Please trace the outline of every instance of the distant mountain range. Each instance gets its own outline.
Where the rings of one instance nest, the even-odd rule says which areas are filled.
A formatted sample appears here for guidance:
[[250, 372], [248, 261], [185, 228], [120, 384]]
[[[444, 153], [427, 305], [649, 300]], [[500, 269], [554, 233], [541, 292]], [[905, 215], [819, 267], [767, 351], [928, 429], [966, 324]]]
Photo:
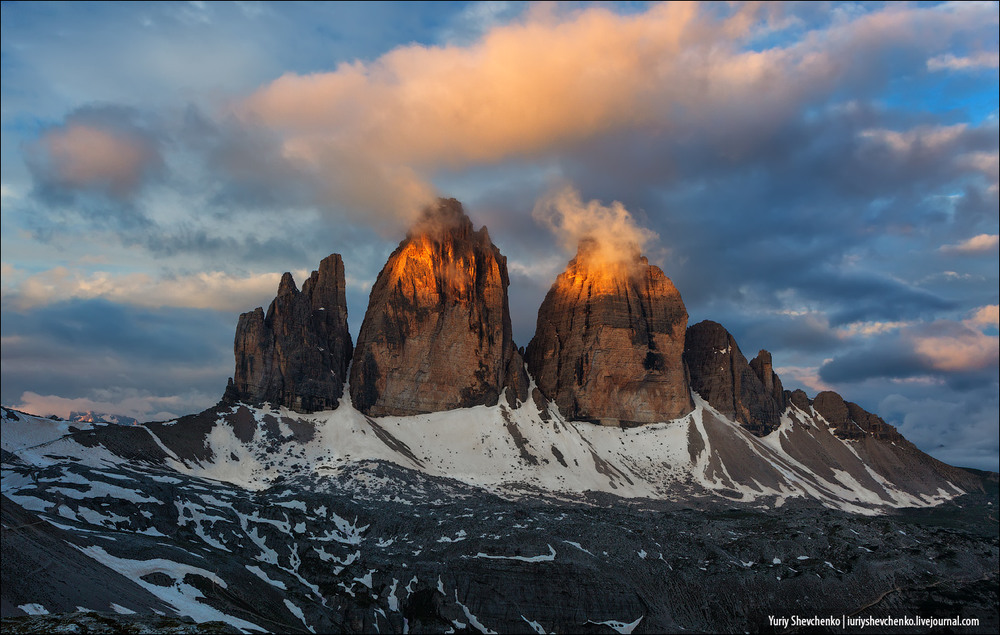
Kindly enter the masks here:
[[70, 421], [90, 423], [108, 423], [122, 425], [138, 425], [138, 420], [134, 418], [122, 415], [103, 413], [97, 413], [93, 411], [72, 411], [67, 419]]

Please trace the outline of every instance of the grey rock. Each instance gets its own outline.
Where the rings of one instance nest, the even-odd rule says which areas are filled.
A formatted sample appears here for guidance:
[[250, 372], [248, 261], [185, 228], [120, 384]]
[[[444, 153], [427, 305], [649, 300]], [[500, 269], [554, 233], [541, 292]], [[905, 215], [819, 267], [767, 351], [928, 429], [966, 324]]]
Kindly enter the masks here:
[[507, 290], [509, 282], [505, 258], [491, 241], [485, 227], [475, 231], [460, 202], [453, 199], [440, 199], [437, 204], [425, 210], [419, 221], [391, 255], [372, 288], [368, 307], [359, 335], [350, 382], [351, 397], [355, 408], [371, 416], [419, 414], [480, 405], [495, 405], [505, 389], [512, 404], [526, 399], [528, 382], [521, 356], [512, 340]]
[[765, 436], [778, 427], [785, 407], [784, 393], [779, 379], [772, 371], [770, 353], [762, 350], [752, 365], [745, 358], [732, 335], [720, 323], [704, 321], [687, 328], [684, 356], [690, 375], [691, 388], [723, 415], [740, 423], [757, 436]]
[[344, 265], [340, 255], [334, 254], [324, 259], [299, 291], [290, 273], [282, 275], [277, 295], [265, 315], [261, 307], [240, 316], [234, 343], [236, 369], [225, 395], [225, 401], [258, 404], [266, 402], [287, 407], [302, 413], [336, 408], [343, 391], [348, 365], [352, 355], [352, 342], [347, 323]]
[[683, 360], [684, 338], [688, 315], [679, 292], [661, 270], [636, 253], [633, 260], [612, 266], [592, 260], [592, 245], [585, 242], [549, 290], [539, 310], [535, 335], [525, 350], [528, 368], [544, 396], [556, 402], [562, 414], [570, 419], [625, 426], [671, 420], [687, 414], [693, 407]]

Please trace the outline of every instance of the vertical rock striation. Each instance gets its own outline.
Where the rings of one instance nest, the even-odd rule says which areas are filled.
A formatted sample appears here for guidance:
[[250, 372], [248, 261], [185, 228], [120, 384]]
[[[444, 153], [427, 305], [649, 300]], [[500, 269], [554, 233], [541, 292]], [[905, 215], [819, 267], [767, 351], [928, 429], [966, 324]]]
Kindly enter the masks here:
[[576, 256], [553, 284], [539, 310], [536, 333], [525, 351], [527, 365], [541, 392], [558, 405], [564, 416], [572, 419], [627, 426], [669, 420], [690, 412], [693, 407], [682, 357], [685, 330], [688, 316], [679, 292], [658, 267], [652, 266], [636, 252], [630, 261], [609, 264], [596, 260], [593, 243], [582, 242]]
[[524, 400], [527, 396], [527, 378], [521, 357], [512, 340], [507, 291], [509, 285], [505, 259], [491, 241], [485, 227], [476, 232], [458, 200], [444, 199], [424, 211], [423, 216], [391, 255], [372, 288], [369, 304], [360, 332], [349, 385], [354, 407], [371, 416], [419, 414], [465, 407], [496, 404], [506, 387], [508, 400]]
[[336, 408], [342, 394], [348, 366], [352, 353], [352, 341], [348, 330], [344, 266], [340, 255], [334, 254], [324, 259], [299, 291], [290, 273], [282, 275], [276, 298], [270, 304], [266, 315], [260, 307], [239, 317], [234, 344], [236, 368], [226, 392], [226, 400], [234, 402], [279, 404], [300, 412], [309, 412]]
[[757, 436], [765, 436], [780, 425], [780, 418], [786, 407], [786, 399], [780, 380], [773, 372], [770, 353], [762, 350], [754, 360], [748, 363], [731, 334], [717, 322], [704, 321], [687, 328], [684, 356], [690, 373], [691, 388], [723, 415], [740, 423]]

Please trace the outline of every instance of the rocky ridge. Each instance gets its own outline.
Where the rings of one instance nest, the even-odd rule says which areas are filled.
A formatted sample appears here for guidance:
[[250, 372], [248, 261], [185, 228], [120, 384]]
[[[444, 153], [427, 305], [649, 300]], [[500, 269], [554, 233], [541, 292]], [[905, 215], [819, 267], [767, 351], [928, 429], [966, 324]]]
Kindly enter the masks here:
[[687, 312], [680, 294], [666, 275], [636, 251], [615, 263], [600, 262], [594, 242], [582, 241], [577, 254], [553, 284], [539, 310], [536, 333], [522, 356], [511, 338], [506, 261], [484, 227], [476, 231], [459, 201], [441, 198], [427, 209], [388, 259], [373, 288], [355, 351], [347, 326], [344, 264], [338, 253], [325, 258], [299, 291], [290, 273], [285, 273], [266, 315], [261, 308], [240, 315], [234, 343], [236, 366], [223, 403], [273, 404], [304, 413], [337, 408], [352, 357], [351, 396], [355, 408], [370, 416], [413, 415], [497, 403], [504, 392], [511, 407], [527, 399], [529, 371], [537, 383], [536, 399], [553, 401], [566, 418], [626, 427], [675, 419], [693, 410], [692, 390], [719, 412], [761, 438], [777, 430], [787, 407], [816, 408], [839, 438], [854, 440], [871, 437], [888, 442], [904, 441], [901, 435], [881, 418], [831, 392], [821, 392], [813, 401], [803, 391], [785, 392], [766, 349], [748, 362], [730, 332], [711, 320], [687, 327]]
[[894, 426], [889, 425], [880, 417], [865, 410], [856, 403], [845, 401], [838, 393], [831, 391], [824, 391], [817, 394], [812, 401], [812, 405], [831, 425], [836, 436], [843, 439], [857, 439], [869, 434], [879, 439], [891, 442], [897, 442], [903, 439]]
[[688, 328], [685, 339], [684, 357], [690, 373], [691, 388], [722, 414], [740, 423], [757, 436], [764, 436], [777, 429], [786, 406], [786, 399], [780, 380], [772, 369], [770, 352], [762, 350], [754, 360], [748, 362], [731, 334], [720, 324], [710, 321], [703, 321]]
[[276, 295], [266, 313], [259, 307], [240, 316], [235, 335], [234, 350], [236, 361], [235, 373], [227, 388], [224, 401], [255, 404], [270, 403], [301, 412], [335, 409], [342, 395], [348, 367], [352, 354], [352, 340], [348, 330], [344, 264], [339, 254], [333, 254], [323, 260], [299, 291], [290, 272], [283, 273]]
[[[988, 490], [929, 507], [935, 483], [906, 492], [874, 479], [882, 467], [867, 450], [902, 450], [869, 437], [862, 441], [839, 440], [816, 412], [792, 409], [774, 445], [710, 411], [697, 399], [697, 414], [660, 426], [614, 429], [564, 421], [553, 408], [549, 424], [536, 417], [531, 400], [514, 411], [502, 404], [421, 417], [434, 431], [419, 430], [408, 417], [376, 421], [356, 414], [348, 405], [323, 414], [290, 415], [283, 409], [234, 406], [217, 409], [203, 434], [189, 421], [135, 427], [55, 421], [3, 409], [3, 563], [0, 608], [4, 631], [103, 622], [112, 612], [156, 625], [145, 632], [190, 631], [185, 615], [209, 629], [249, 632], [460, 632], [475, 623], [492, 632], [768, 632], [768, 616], [791, 605], [801, 615], [978, 616], [981, 632], [995, 632], [997, 618], [996, 474]], [[621, 501], [626, 490], [688, 460], [665, 496]], [[810, 492], [870, 501], [869, 516], [852, 507], [823, 509], [813, 500], [787, 496], [796, 483]], [[450, 450], [470, 436], [490, 451], [473, 456]], [[532, 473], [556, 477], [546, 489], [523, 487], [521, 476]], [[271, 475], [252, 488], [230, 480], [260, 469]], [[682, 496], [689, 475], [716, 494]], [[576, 497], [552, 486], [587, 474]], [[830, 457], [831, 470], [800, 452], [810, 446]], [[435, 466], [463, 460], [469, 463], [445, 477]], [[469, 477], [477, 471], [501, 487], [484, 488]], [[459, 424], [489, 414], [471, 434]], [[131, 618], [116, 618], [114, 632], [132, 628]], [[923, 500], [924, 509], [890, 509]], [[588, 488], [612, 478], [600, 493]], [[496, 467], [521, 471], [513, 478]], [[908, 490], [915, 480], [897, 480]], [[543, 451], [561, 447], [546, 460]]]
[[553, 284], [539, 310], [535, 335], [526, 348], [525, 356], [528, 368], [542, 394], [555, 402], [564, 416], [572, 419], [626, 426], [670, 420], [685, 415], [693, 409], [683, 358], [685, 330], [688, 316], [679, 292], [661, 270], [636, 253], [624, 262], [605, 263], [595, 260], [593, 243], [582, 242], [576, 256]]

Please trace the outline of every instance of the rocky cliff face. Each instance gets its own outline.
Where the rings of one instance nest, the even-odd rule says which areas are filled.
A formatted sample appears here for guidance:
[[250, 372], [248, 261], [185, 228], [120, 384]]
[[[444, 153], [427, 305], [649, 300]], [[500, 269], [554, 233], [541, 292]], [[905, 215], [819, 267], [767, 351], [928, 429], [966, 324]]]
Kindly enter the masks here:
[[773, 372], [770, 353], [762, 350], [754, 360], [748, 363], [731, 334], [719, 324], [711, 321], [704, 321], [687, 328], [684, 355], [690, 374], [691, 388], [722, 414], [740, 423], [757, 436], [765, 436], [780, 425], [780, 417], [787, 403], [780, 380]]
[[355, 408], [372, 416], [419, 414], [471, 406], [496, 404], [505, 387], [509, 401], [527, 398], [527, 378], [521, 357], [512, 341], [507, 292], [508, 282], [506, 260], [492, 243], [485, 228], [475, 231], [458, 200], [444, 199], [425, 211], [422, 218], [394, 251], [375, 282], [359, 337], [349, 386]]
[[277, 295], [265, 314], [260, 307], [240, 316], [234, 344], [236, 363], [235, 373], [226, 392], [226, 400], [258, 404], [265, 402], [282, 405], [300, 412], [335, 409], [342, 394], [348, 366], [352, 353], [352, 341], [348, 330], [344, 266], [340, 255], [333, 254], [322, 261], [318, 271], [314, 270], [299, 292], [290, 273], [285, 273], [280, 282]]
[[576, 256], [552, 286], [539, 310], [536, 333], [525, 352], [528, 367], [542, 393], [556, 403], [567, 418], [626, 426], [674, 419], [691, 411], [693, 407], [682, 357], [685, 330], [688, 316], [679, 292], [661, 270], [636, 253], [633, 260], [611, 266], [594, 260], [590, 245], [583, 243]]
[[770, 396], [778, 406], [780, 411], [784, 411], [787, 405], [787, 401], [781, 380], [773, 369], [772, 359], [771, 354], [767, 350], [761, 349], [756, 357], [748, 363], [750, 368], [762, 383], [766, 395]]

